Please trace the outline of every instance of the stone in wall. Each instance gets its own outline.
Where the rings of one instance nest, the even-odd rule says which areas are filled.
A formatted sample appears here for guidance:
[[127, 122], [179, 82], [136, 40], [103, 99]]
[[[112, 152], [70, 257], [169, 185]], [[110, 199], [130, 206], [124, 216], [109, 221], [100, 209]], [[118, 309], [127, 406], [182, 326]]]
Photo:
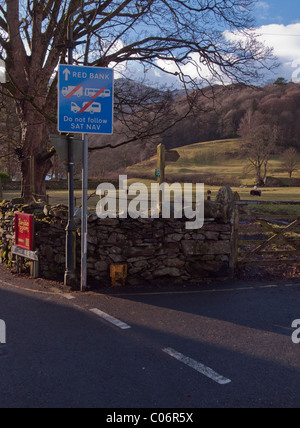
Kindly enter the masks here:
[[[200, 283], [208, 277], [224, 277], [232, 274], [230, 268], [231, 250], [232, 208], [231, 188], [222, 188], [217, 197], [217, 202], [205, 201], [205, 224], [200, 230], [187, 230], [185, 224], [188, 219], [130, 219], [109, 219], [100, 220], [94, 213], [90, 214], [88, 221], [88, 284], [98, 287], [109, 286], [110, 282], [109, 270], [111, 264], [126, 263], [128, 268], [128, 276], [127, 283], [133, 285], [140, 285], [164, 281], [168, 284], [195, 281]], [[39, 250], [41, 275], [46, 278], [51, 279], [63, 280], [65, 268], [65, 244], [68, 210], [66, 206], [58, 206], [50, 207], [43, 204], [31, 204], [23, 206], [16, 206], [7, 202], [0, 205], [0, 235], [2, 254], [6, 256], [4, 262], [10, 259], [9, 253], [14, 237], [14, 212], [19, 210], [34, 214], [36, 218], [36, 246]], [[80, 222], [77, 218], [77, 269], [80, 276]]]
[[182, 248], [183, 252], [186, 256], [209, 255], [230, 255], [230, 244], [229, 240], [218, 240], [210, 241], [212, 240], [200, 241], [189, 240], [182, 242]]

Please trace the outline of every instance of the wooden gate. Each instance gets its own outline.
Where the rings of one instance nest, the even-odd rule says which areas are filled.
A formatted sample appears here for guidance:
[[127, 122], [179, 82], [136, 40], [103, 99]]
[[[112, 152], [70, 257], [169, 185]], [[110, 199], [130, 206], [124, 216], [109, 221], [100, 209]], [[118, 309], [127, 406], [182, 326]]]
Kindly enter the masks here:
[[282, 263], [289, 264], [293, 264], [300, 263], [300, 202], [256, 201], [235, 201], [236, 223], [236, 258], [235, 265], [241, 267], [247, 265], [277, 265]]

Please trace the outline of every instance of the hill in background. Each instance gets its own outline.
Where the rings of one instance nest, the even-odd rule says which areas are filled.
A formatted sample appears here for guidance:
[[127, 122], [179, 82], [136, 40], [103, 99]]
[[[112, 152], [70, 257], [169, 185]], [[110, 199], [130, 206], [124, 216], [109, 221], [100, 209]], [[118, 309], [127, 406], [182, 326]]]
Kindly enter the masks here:
[[[257, 112], [263, 116], [265, 122], [275, 128], [277, 137], [276, 146], [277, 153], [274, 154], [272, 168], [278, 171], [278, 155], [284, 148], [292, 146], [298, 148], [300, 144], [300, 84], [290, 83], [282, 83], [262, 87], [248, 87], [239, 84], [230, 86], [225, 88], [217, 86], [205, 89], [194, 98], [193, 108], [187, 116], [168, 131], [156, 137], [130, 143], [115, 149], [108, 148], [94, 151], [90, 154], [89, 165], [89, 176], [96, 178], [108, 178], [117, 177], [119, 173], [127, 171], [146, 175], [147, 164], [143, 162], [155, 155], [157, 144], [162, 143], [169, 149], [180, 147], [182, 158], [176, 166], [176, 174], [200, 174], [199, 167], [203, 174], [213, 176], [217, 167], [221, 176], [226, 171], [222, 169], [222, 163], [227, 167], [230, 160], [232, 178], [241, 179], [241, 175], [245, 174], [244, 166], [239, 157], [239, 129], [241, 122], [249, 112]], [[128, 131], [120, 121], [116, 119], [114, 135], [102, 137], [90, 136], [90, 147], [108, 144], [116, 145], [131, 137]], [[180, 97], [172, 94], [172, 113], [174, 121], [186, 113], [189, 109], [189, 104], [186, 96]], [[188, 146], [202, 143], [210, 141], [199, 150]], [[127, 168], [136, 164], [141, 164], [135, 168]], [[155, 104], [149, 104], [149, 112], [152, 105], [155, 109]], [[220, 140], [227, 140], [226, 142], [216, 143]], [[172, 173], [171, 165], [168, 173]]]
[[[180, 155], [180, 159], [175, 163], [170, 163], [166, 165], [166, 180], [169, 182], [188, 182], [197, 183], [202, 182], [209, 186], [219, 186], [228, 185], [232, 187], [239, 187], [243, 185], [251, 186], [255, 184], [255, 180], [252, 173], [248, 168], [246, 159], [243, 157], [241, 149], [242, 139], [227, 139], [198, 143], [175, 149]], [[279, 155], [275, 154], [271, 156], [268, 170], [269, 174], [268, 185], [275, 186], [300, 186], [300, 171], [295, 172], [291, 181], [288, 177], [288, 174], [281, 168]], [[126, 174], [130, 177], [138, 177], [142, 179], [147, 179], [154, 180], [158, 157], [154, 156], [146, 161], [131, 166], [126, 169]]]

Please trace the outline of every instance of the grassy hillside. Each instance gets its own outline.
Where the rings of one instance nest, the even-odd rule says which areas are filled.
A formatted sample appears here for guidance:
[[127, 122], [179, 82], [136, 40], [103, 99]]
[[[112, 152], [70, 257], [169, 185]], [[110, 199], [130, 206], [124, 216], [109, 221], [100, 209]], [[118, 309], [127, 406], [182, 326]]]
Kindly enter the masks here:
[[[184, 161], [179, 164], [181, 169], [190, 169], [189, 174], [199, 174], [199, 167], [204, 175], [207, 169], [219, 167], [215, 172], [227, 175], [227, 166], [231, 164], [232, 170], [228, 175], [237, 178], [246, 174], [239, 172], [239, 161], [237, 156], [231, 159], [229, 153], [222, 161], [222, 149], [224, 153], [238, 152], [238, 145], [237, 140], [225, 140], [229, 138], [235, 138], [240, 135], [240, 129], [244, 119], [255, 112], [256, 117], [263, 118], [264, 123], [276, 129], [277, 137], [277, 146], [279, 150], [292, 146], [299, 147], [300, 135], [300, 84], [289, 83], [285, 85], [270, 85], [255, 88], [237, 84], [224, 87], [204, 88], [202, 93], [193, 93], [193, 109], [188, 113], [191, 106], [186, 97], [178, 97], [174, 93], [166, 112], [161, 113], [154, 124], [149, 113], [156, 110], [159, 103], [150, 104], [147, 96], [144, 106], [145, 115], [141, 117], [140, 112], [137, 117], [126, 114], [115, 117], [114, 132], [113, 136], [90, 136], [89, 140], [91, 152], [89, 158], [89, 173], [92, 178], [114, 178], [128, 166], [144, 160], [155, 154], [155, 148], [157, 144], [162, 143], [169, 149], [178, 147], [182, 150], [186, 149]], [[198, 148], [194, 143], [207, 141], [211, 143], [203, 143], [202, 153], [189, 161], [189, 150], [193, 152]], [[115, 148], [94, 149], [108, 145], [115, 146], [133, 138], [135, 142]], [[134, 90], [134, 85], [120, 98], [127, 99]], [[169, 127], [171, 121], [175, 125], [163, 133], [161, 128]], [[140, 139], [140, 135], [149, 136], [145, 139]], [[223, 140], [225, 143], [216, 142], [212, 140]], [[79, 167], [78, 178], [82, 174]], [[275, 161], [274, 168], [279, 169]], [[138, 170], [143, 172], [144, 166]], [[155, 137], [149, 137], [154, 132]], [[170, 174], [172, 167], [168, 167]], [[121, 121], [126, 120], [127, 125]], [[225, 170], [221, 169], [225, 164]]]
[[[251, 186], [255, 184], [255, 180], [252, 172], [247, 170], [247, 161], [241, 154], [241, 139], [227, 139], [221, 140], [198, 143], [182, 147], [175, 149], [180, 153], [180, 158], [178, 162], [168, 164], [166, 168], [166, 175], [167, 181], [181, 181], [204, 182], [205, 184], [218, 186], [227, 184], [233, 186], [247, 185]], [[153, 179], [155, 175], [156, 161], [156, 156], [150, 159], [127, 168], [126, 172], [132, 177], [136, 177]], [[281, 170], [279, 156], [273, 156], [270, 161], [269, 165], [268, 176], [283, 178], [288, 177], [287, 173]], [[294, 178], [300, 178], [300, 170], [294, 173]]]

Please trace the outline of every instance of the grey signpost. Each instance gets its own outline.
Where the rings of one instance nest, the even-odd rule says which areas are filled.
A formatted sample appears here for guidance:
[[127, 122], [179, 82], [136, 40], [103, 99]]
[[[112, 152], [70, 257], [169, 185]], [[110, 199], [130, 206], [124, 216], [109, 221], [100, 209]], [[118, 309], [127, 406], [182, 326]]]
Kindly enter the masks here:
[[88, 134], [84, 134], [83, 148], [82, 171], [82, 215], [81, 224], [82, 228], [81, 233], [81, 291], [85, 291], [87, 287], [87, 228], [88, 208], [87, 204], [88, 198]]
[[75, 249], [74, 245], [75, 241], [76, 230], [74, 222], [74, 201], [73, 179], [74, 169], [74, 155], [73, 134], [79, 134], [83, 135], [83, 141], [82, 154], [83, 158], [82, 173], [82, 205], [81, 272], [81, 290], [84, 291], [87, 286], [87, 271], [86, 267], [87, 255], [87, 202], [88, 180], [88, 134], [102, 134], [111, 135], [113, 131], [114, 80], [114, 74], [112, 69], [96, 67], [74, 66], [70, 64], [59, 65], [58, 104], [58, 131], [67, 134], [69, 154], [68, 159], [69, 195], [69, 220], [67, 228], [67, 251], [65, 281], [65, 285], [70, 285], [70, 281], [73, 276], [74, 269]]

